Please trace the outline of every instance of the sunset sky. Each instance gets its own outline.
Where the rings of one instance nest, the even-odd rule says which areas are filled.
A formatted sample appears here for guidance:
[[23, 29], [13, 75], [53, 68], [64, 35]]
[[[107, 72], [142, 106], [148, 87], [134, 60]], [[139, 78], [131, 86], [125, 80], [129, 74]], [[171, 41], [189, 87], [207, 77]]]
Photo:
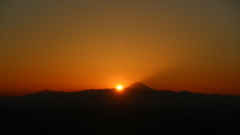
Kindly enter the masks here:
[[0, 95], [20, 95], [37, 92], [45, 89], [69, 91], [74, 91], [86, 89], [112, 88], [119, 84], [126, 86], [134, 82], [142, 82], [151, 87], [158, 90], [172, 90], [176, 91], [187, 90], [193, 92], [209, 94], [215, 93], [240, 95], [240, 2], [237, 0], [1, 0], [0, 7]]

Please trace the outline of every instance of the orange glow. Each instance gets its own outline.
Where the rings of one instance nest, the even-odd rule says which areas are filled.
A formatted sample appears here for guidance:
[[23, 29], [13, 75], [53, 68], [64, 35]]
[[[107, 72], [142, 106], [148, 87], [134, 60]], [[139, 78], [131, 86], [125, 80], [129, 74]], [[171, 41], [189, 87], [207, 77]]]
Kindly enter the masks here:
[[123, 86], [119, 85], [117, 87], [116, 85], [116, 90], [121, 91], [123, 90]]
[[[239, 48], [240, 39], [238, 34], [240, 30], [238, 25], [240, 20], [236, 11], [240, 10], [235, 6], [230, 6], [235, 2], [230, 2], [224, 1], [208, 4], [202, 1], [198, 1], [194, 4], [191, 2], [180, 4], [178, 0], [173, 0], [174, 2], [148, 1], [133, 3], [126, 0], [118, 1], [113, 1], [106, 4], [97, 0], [80, 2], [79, 1], [71, 2], [67, 1], [55, 2], [41, 1], [29, 3], [28, 1], [22, 1], [18, 4], [14, 2], [6, 2], [6, 6], [0, 18], [5, 21], [0, 26], [0, 62], [0, 97], [3, 95], [23, 95], [37, 92], [45, 89], [70, 92], [91, 89], [98, 89], [113, 88], [117, 91], [123, 91], [120, 89], [114, 88], [118, 85], [126, 86], [134, 82], [142, 82], [148, 86], [156, 90], [171, 90], [178, 91], [185, 90], [207, 94], [211, 93], [240, 95], [240, 61], [240, 46]], [[192, 5], [196, 5], [200, 8], [194, 9]], [[45, 8], [40, 8], [43, 4]], [[126, 92], [126, 87], [122, 89]], [[210, 7], [205, 8], [206, 4]]]

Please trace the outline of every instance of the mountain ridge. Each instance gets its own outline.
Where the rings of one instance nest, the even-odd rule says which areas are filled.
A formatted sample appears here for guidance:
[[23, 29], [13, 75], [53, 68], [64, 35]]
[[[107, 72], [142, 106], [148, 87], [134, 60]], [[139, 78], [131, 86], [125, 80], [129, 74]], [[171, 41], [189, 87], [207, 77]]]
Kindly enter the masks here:
[[[156, 90], [148, 86], [141, 82], [135, 82], [124, 88], [123, 87], [123, 92], [131, 91], [140, 92], [141, 90], [151, 92], [149, 91], [153, 92], [169, 94], [174, 94], [191, 95], [197, 95], [214, 96], [226, 96], [240, 98], [239, 96], [231, 95], [227, 94], [221, 95], [223, 94], [209, 94], [211, 95], [201, 93], [191, 92], [187, 90], [183, 90], [178, 92], [170, 90]], [[48, 89], [31, 94], [27, 94], [30, 95], [45, 95], [49, 94], [64, 93], [77, 93], [93, 91], [110, 91], [114, 91], [115, 88], [109, 88], [105, 89], [89, 89], [78, 91], [71, 92], [61, 91], [48, 90]]]
[[113, 105], [135, 106], [133, 105], [144, 106], [148, 105], [150, 106], [154, 105], [155, 106], [160, 106], [164, 105], [165, 106], [170, 104], [179, 105], [192, 105], [190, 106], [199, 105], [209, 105], [213, 104], [226, 105], [235, 105], [240, 104], [240, 98], [235, 96], [223, 95], [208, 95], [190, 92], [185, 90], [184, 91], [176, 92], [169, 90], [164, 90], [158, 91], [151, 88], [142, 83], [138, 82], [132, 84], [128, 87], [124, 88], [124, 90], [119, 93], [116, 89], [93, 89], [73, 92], [69, 92], [46, 90], [42, 91], [32, 94], [24, 96], [18, 97], [3, 98], [10, 103], [25, 104], [35, 104], [33, 103], [40, 104], [45, 103], [47, 106], [47, 103], [51, 104], [55, 104], [59, 105], [64, 104], [93, 105], [102, 106], [108, 102], [112, 102], [112, 106]]
[[[95, 89], [73, 92], [59, 92], [50, 90], [46, 90], [30, 95], [0, 99], [0, 114], [1, 118], [0, 125], [10, 130], [5, 130], [5, 128], [0, 128], [0, 132], [5, 132], [9, 134], [15, 131], [17, 132], [25, 130], [32, 134], [33, 131], [42, 133], [39, 134], [54, 133], [59, 130], [58, 134], [69, 134], [72, 130], [72, 134], [87, 134], [91, 131], [95, 134], [102, 134], [109, 130], [111, 135], [122, 131], [120, 129], [130, 134], [154, 134], [157, 132], [166, 135], [173, 135], [177, 134], [181, 131], [180, 135], [191, 135], [196, 133], [207, 134], [214, 134], [218, 131], [223, 132], [221, 129], [225, 128], [227, 133], [234, 130], [239, 131], [240, 98], [232, 96], [212, 95], [206, 95], [184, 91], [176, 92], [168, 90], [156, 91], [141, 83], [134, 83], [120, 92], [115, 89]], [[172, 131], [177, 131], [172, 134], [168, 133]], [[15, 130], [17, 126], [20, 130]], [[102, 133], [98, 132], [103, 129]]]

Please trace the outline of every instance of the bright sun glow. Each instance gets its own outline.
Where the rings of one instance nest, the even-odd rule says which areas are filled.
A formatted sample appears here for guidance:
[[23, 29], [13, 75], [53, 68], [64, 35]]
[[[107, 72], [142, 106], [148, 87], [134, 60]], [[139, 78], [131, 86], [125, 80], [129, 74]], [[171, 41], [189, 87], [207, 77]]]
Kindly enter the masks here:
[[117, 87], [116, 85], [116, 89], [119, 91], [122, 91], [123, 87], [124, 86], [119, 85]]

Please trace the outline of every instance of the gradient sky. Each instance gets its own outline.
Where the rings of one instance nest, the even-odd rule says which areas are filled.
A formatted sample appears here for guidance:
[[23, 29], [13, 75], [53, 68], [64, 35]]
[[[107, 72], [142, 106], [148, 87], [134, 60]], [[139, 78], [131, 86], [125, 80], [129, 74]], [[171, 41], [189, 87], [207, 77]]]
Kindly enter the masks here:
[[240, 95], [240, 3], [236, 0], [115, 0], [1, 0], [0, 7], [0, 95], [20, 95], [34, 92], [46, 89], [56, 90], [73, 91], [94, 88], [111, 88], [118, 84], [128, 85], [134, 82], [142, 82], [155, 89], [162, 90], [166, 89], [178, 91], [183, 90], [194, 92], [210, 94], [212, 93]]

